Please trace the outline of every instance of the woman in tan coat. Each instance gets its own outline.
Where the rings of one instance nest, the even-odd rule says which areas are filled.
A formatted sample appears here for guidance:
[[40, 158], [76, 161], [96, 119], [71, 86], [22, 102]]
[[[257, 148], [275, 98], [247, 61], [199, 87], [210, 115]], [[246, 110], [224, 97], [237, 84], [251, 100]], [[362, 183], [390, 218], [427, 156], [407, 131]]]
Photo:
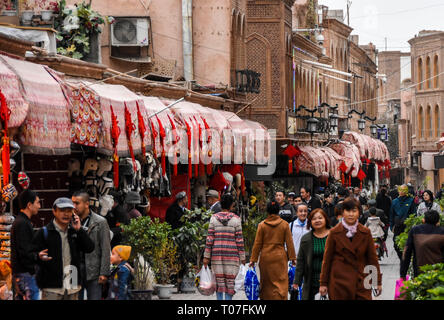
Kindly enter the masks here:
[[[275, 202], [271, 202], [267, 206], [268, 217], [259, 224], [254, 244], [250, 261], [250, 267], [254, 266], [260, 256], [259, 266], [260, 272], [260, 300], [288, 300], [288, 295], [289, 284], [288, 275], [288, 261], [291, 260], [294, 266], [296, 263], [296, 258], [295, 251], [290, 229], [288, 223], [279, 217], [280, 206]], [[285, 244], [287, 249], [285, 251]]]
[[343, 219], [330, 232], [326, 242], [321, 274], [319, 291], [322, 296], [328, 295], [330, 300], [372, 300], [372, 287], [376, 288], [376, 296], [380, 295], [382, 290], [382, 276], [372, 236], [370, 230], [359, 223], [358, 219], [360, 212], [360, 202], [350, 197], [343, 201]]

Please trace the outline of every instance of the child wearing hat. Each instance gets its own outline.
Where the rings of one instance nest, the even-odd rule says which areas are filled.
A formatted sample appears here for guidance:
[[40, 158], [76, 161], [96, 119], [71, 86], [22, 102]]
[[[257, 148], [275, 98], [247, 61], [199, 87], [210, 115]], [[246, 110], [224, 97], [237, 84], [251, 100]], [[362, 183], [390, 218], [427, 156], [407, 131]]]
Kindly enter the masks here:
[[110, 258], [111, 264], [115, 267], [110, 276], [110, 284], [108, 296], [108, 300], [129, 300], [128, 289], [133, 277], [132, 275], [134, 271], [127, 261], [129, 259], [131, 252], [131, 247], [124, 245], [119, 245], [112, 248], [112, 253]]

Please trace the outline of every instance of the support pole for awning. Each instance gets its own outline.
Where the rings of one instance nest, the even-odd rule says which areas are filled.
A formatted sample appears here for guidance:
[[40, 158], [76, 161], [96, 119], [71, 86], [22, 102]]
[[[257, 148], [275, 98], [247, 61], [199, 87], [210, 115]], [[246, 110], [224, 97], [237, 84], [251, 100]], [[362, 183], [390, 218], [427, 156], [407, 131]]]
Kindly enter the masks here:
[[159, 111], [148, 117], [148, 120], [153, 117], [166, 110], [167, 110], [178, 103], [184, 101], [185, 99], [185, 97], [184, 97], [172, 103], [163, 109]]

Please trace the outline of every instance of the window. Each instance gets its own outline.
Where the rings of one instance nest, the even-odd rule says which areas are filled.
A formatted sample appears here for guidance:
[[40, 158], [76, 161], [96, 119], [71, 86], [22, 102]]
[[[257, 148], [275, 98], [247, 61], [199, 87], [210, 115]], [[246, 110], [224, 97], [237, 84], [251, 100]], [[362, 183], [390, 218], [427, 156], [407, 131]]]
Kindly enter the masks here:
[[429, 137], [433, 136], [431, 134], [432, 122], [431, 113], [431, 109], [430, 104], [427, 108], [426, 119], [426, 132], [425, 137], [431, 138]]
[[423, 59], [419, 58], [418, 63], [417, 78], [418, 86], [418, 90], [422, 90], [423, 88], [423, 82], [422, 84], [423, 78], [423, 71], [422, 60]]
[[422, 106], [419, 107], [418, 116], [418, 138], [421, 139], [423, 138], [424, 121], [423, 114], [423, 110]]
[[431, 61], [430, 57], [427, 57], [426, 62], [426, 78], [425, 76], [426, 82], [426, 89], [430, 89], [431, 87]]
[[439, 63], [438, 56], [437, 54], [434, 59], [434, 88], [438, 88], [439, 86], [439, 78], [438, 76], [439, 72], [439, 68], [438, 61]]
[[440, 114], [439, 105], [437, 105], [435, 106], [434, 117], [434, 137], [439, 137], [440, 131], [440, 127], [439, 129], [440, 123]]

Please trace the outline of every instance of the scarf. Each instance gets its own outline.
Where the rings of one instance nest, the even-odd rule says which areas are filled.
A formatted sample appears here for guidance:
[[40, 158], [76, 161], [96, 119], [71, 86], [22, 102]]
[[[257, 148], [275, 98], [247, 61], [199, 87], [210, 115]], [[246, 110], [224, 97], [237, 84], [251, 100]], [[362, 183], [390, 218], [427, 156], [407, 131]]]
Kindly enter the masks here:
[[299, 219], [298, 217], [297, 222], [300, 227], [305, 227], [307, 222], [307, 218], [304, 222], [301, 222]]
[[344, 219], [342, 219], [342, 224], [347, 231], [348, 231], [346, 235], [349, 238], [353, 237], [354, 235], [357, 231], [358, 221], [353, 225], [351, 226], [346, 223]]

